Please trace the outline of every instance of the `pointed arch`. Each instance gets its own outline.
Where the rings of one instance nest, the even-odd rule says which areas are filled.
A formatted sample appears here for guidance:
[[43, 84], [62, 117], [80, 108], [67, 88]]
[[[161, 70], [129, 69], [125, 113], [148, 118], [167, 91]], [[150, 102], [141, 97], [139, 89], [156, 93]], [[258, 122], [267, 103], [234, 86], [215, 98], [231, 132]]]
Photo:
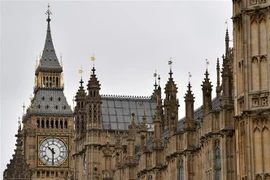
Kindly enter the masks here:
[[264, 172], [270, 172], [270, 162], [269, 164], [270, 160], [270, 131], [268, 127], [266, 126], [264, 126], [262, 130], [262, 138], [263, 152], [264, 168]]
[[259, 53], [258, 54], [259, 43], [259, 39], [258, 34], [259, 30], [259, 26], [257, 22], [257, 16], [255, 13], [254, 16], [251, 16], [251, 29], [250, 27], [251, 35], [250, 33], [251, 39], [251, 55], [258, 55]]
[[184, 180], [184, 163], [183, 159], [180, 159], [178, 162], [178, 180]]
[[215, 180], [221, 180], [221, 162], [220, 147], [220, 142], [217, 138], [217, 140], [215, 140], [215, 147], [214, 151], [215, 163]]
[[259, 173], [263, 172], [262, 165], [262, 145], [261, 132], [259, 128], [259, 127], [256, 126], [253, 131], [254, 133], [253, 138], [254, 146], [253, 144], [254, 148], [254, 159], [255, 169], [255, 173]]
[[268, 70], [267, 60], [265, 56], [262, 56], [260, 59], [260, 71], [261, 89], [267, 89], [268, 87], [268, 72], [267, 68]]
[[253, 57], [251, 61], [252, 63], [251, 62], [251, 67], [252, 83], [252, 90], [255, 91], [259, 90], [259, 63], [257, 57]]

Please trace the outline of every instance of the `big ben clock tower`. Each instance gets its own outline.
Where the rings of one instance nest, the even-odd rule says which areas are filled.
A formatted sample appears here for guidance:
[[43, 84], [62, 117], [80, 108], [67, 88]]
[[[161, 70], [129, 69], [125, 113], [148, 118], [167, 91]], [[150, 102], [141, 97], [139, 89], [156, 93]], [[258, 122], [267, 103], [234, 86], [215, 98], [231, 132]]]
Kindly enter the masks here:
[[32, 179], [72, 179], [73, 173], [72, 174], [73, 168], [71, 157], [73, 153], [73, 113], [67, 101], [63, 91], [64, 89], [62, 75], [63, 70], [56, 55], [52, 40], [50, 24], [51, 19], [50, 17], [51, 13], [48, 5], [47, 16], [47, 33], [43, 52], [35, 73], [36, 82], [35, 80], [34, 96], [29, 107], [23, 118], [23, 128], [22, 132], [23, 136], [23, 149], [24, 155], [31, 171]]

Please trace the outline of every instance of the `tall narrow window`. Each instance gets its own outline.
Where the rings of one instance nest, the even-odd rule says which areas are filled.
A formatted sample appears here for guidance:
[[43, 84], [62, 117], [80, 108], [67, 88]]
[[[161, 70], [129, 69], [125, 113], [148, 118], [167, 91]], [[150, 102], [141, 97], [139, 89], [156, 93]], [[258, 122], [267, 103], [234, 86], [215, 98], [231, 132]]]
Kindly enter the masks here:
[[178, 166], [178, 180], [184, 180], [184, 164], [182, 158], [180, 161], [179, 159]]
[[217, 180], [221, 180], [221, 164], [220, 149], [220, 142], [219, 140], [215, 140], [215, 151], [214, 149], [215, 157], [215, 179]]

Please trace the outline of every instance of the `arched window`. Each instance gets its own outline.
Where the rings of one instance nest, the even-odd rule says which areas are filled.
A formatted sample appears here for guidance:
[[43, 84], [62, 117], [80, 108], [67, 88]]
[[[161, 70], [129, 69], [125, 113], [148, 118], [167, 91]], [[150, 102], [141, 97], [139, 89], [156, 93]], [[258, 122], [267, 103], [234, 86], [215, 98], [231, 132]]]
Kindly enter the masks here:
[[41, 128], [44, 128], [44, 120], [42, 120], [41, 123]]
[[152, 180], [152, 176], [150, 176], [152, 175], [148, 176], [147, 180]]
[[46, 120], [46, 128], [49, 128], [49, 120]]
[[55, 127], [58, 128], [58, 120], [56, 119], [55, 123]]
[[63, 129], [63, 122], [64, 121], [60, 120], [60, 128]]
[[39, 179], [40, 175], [40, 171], [37, 171], [37, 176]]
[[214, 151], [215, 155], [214, 153], [215, 159], [215, 180], [221, 180], [221, 163], [220, 148], [220, 142], [219, 140], [215, 140], [215, 149]]
[[51, 128], [54, 128], [54, 120], [52, 118], [51, 123]]
[[68, 124], [66, 120], [64, 123], [64, 128], [67, 128], [68, 126]]
[[184, 163], [182, 159], [180, 161], [179, 159], [178, 166], [178, 180], [184, 180]]
[[38, 118], [37, 123], [37, 127], [40, 128], [40, 120]]

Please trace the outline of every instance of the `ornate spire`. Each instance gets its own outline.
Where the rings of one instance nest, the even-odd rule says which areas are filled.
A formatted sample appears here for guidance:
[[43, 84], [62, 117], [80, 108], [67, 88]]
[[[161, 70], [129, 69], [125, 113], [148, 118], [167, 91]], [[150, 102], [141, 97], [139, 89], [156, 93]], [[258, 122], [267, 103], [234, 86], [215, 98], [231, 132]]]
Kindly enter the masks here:
[[[154, 74], [155, 81], [154, 86], [154, 90], [152, 94], [151, 98], [156, 100], [157, 98], [158, 95], [161, 100], [161, 95], [160, 80], [160, 75], [158, 75], [158, 78], [157, 77], [157, 75], [156, 70]], [[158, 79], [158, 83], [157, 85], [157, 80]]]
[[177, 89], [178, 89], [173, 79], [172, 75], [172, 73], [173, 75], [171, 66], [172, 62], [170, 57], [170, 61], [168, 63], [170, 66], [170, 70], [169, 74], [170, 76], [165, 87], [165, 94], [166, 96], [164, 100], [164, 108], [165, 116], [163, 124], [164, 129], [167, 129], [165, 128], [170, 127], [171, 132], [174, 133], [177, 131], [178, 112], [179, 103], [177, 97]]
[[184, 122], [184, 128], [185, 130], [189, 130], [194, 129], [195, 126], [194, 121], [194, 100], [195, 98], [191, 90], [191, 85], [189, 81], [187, 88], [188, 87], [187, 93], [185, 95], [185, 102], [186, 118]]
[[217, 75], [217, 83], [216, 92], [216, 96], [220, 96], [221, 91], [220, 80], [220, 71], [219, 58], [217, 58], [217, 63], [216, 67]]
[[171, 59], [171, 56], [170, 59], [168, 62], [169, 66], [170, 64], [170, 69], [169, 76], [170, 74], [170, 79], [172, 79], [173, 72], [172, 71], [172, 63], [173, 63]]
[[228, 58], [229, 54], [229, 37], [228, 28], [226, 29], [225, 42], [225, 57]]
[[205, 115], [212, 110], [212, 95], [211, 97], [212, 89], [212, 85], [208, 76], [209, 76], [208, 70], [206, 68], [205, 77], [202, 85], [203, 97], [203, 101], [204, 111]]
[[51, 10], [50, 12], [50, 7], [48, 4], [48, 9], [45, 14], [47, 15], [47, 31], [45, 43], [43, 52], [38, 66], [36, 70], [36, 74], [41, 71], [50, 72], [62, 72], [62, 68], [60, 64], [56, 55], [55, 50], [53, 44], [51, 33], [50, 23], [51, 19], [50, 15], [52, 15]]
[[194, 102], [194, 98], [195, 99], [192, 93], [191, 88], [192, 87], [189, 81], [187, 88], [188, 87], [187, 93], [185, 95], [185, 102], [190, 102], [188, 101]]
[[172, 75], [173, 75], [172, 69], [171, 65], [172, 67], [172, 62], [170, 57], [170, 61], [169, 59], [168, 63], [170, 66], [169, 78], [165, 87], [165, 93], [168, 92], [175, 94], [177, 93], [177, 88], [175, 83], [174, 82]]
[[81, 77], [80, 83], [79, 81], [80, 85], [79, 88], [76, 94], [75, 99], [77, 101], [81, 99], [85, 99], [86, 95], [85, 88], [84, 90], [83, 84], [84, 82]]
[[155, 81], [154, 86], [154, 90], [156, 90], [158, 85], [157, 84], [157, 76], [156, 69], [154, 75]]
[[91, 71], [91, 76], [89, 81], [88, 82], [88, 90], [93, 89], [100, 90], [100, 85], [95, 73], [96, 70], [94, 66]]
[[233, 78], [229, 63], [230, 63], [229, 60], [230, 53], [229, 50], [229, 38], [228, 29], [226, 29], [225, 42], [225, 47], [226, 45], [225, 52], [225, 57], [223, 54], [223, 59], [222, 76], [222, 93], [223, 91], [222, 100], [222, 106], [227, 105], [232, 105], [232, 94], [233, 84], [232, 80]]

